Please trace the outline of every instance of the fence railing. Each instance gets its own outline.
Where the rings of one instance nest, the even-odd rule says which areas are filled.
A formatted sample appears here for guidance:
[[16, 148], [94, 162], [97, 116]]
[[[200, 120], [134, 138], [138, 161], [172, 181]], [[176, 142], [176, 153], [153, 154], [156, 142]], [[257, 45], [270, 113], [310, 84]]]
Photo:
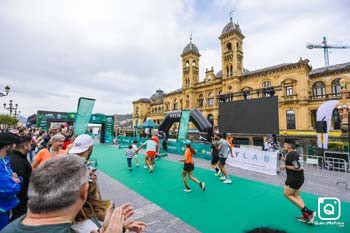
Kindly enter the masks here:
[[349, 189], [349, 175], [350, 177], [349, 163], [345, 159], [330, 157], [311, 155], [302, 155], [302, 165], [304, 169], [304, 174], [307, 176], [315, 176], [320, 177], [325, 179], [334, 180], [336, 183], [336, 185], [341, 184], [345, 184], [346, 189]]

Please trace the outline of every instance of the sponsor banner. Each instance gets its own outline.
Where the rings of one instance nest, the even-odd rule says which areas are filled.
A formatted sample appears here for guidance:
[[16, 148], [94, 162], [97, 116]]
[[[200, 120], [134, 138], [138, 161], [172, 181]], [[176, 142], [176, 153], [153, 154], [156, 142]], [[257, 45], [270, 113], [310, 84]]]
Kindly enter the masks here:
[[229, 156], [226, 162], [228, 165], [248, 170], [254, 171], [271, 175], [276, 175], [277, 169], [277, 152], [272, 152], [264, 151], [256, 149], [238, 148], [233, 148], [233, 154]]
[[79, 135], [83, 134], [85, 133], [91, 118], [93, 107], [94, 107], [95, 99], [91, 99], [80, 97], [82, 98], [79, 98], [78, 108], [77, 115], [75, 119], [74, 132], [74, 134]]
[[187, 137], [189, 121], [190, 121], [190, 115], [191, 111], [189, 110], [183, 110], [181, 113], [181, 117], [179, 129], [178, 136], [178, 142], [180, 142], [180, 143], [185, 141]]

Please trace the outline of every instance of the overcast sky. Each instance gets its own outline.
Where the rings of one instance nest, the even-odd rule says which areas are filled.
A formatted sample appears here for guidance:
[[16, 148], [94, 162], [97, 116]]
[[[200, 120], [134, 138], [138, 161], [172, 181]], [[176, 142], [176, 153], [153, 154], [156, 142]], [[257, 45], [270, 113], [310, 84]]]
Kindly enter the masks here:
[[[167, 92], [181, 87], [181, 53], [188, 41], [192, 32], [194, 42], [201, 52], [200, 73], [203, 80], [205, 68], [214, 67], [215, 73], [221, 69], [219, 34], [229, 19], [229, 12], [234, 8], [233, 20], [239, 23], [245, 37], [244, 44], [244, 67], [251, 70], [288, 62], [295, 62], [301, 57], [309, 59], [312, 66], [316, 68], [324, 65], [322, 50], [310, 50], [305, 47], [307, 42], [320, 43], [324, 35], [331, 44], [350, 44], [350, 0], [244, 0], [238, 1], [212, 0], [147, 0], [141, 1], [93, 0], [0, 0], [0, 91], [8, 84], [11, 88], [10, 96], [1, 98], [0, 113], [5, 113], [2, 103], [14, 99], [25, 117], [39, 110], [75, 111], [79, 96], [96, 98], [94, 111], [108, 114], [132, 112], [132, 101], [142, 97], [149, 97], [156, 89], [160, 88]], [[330, 56], [330, 64], [350, 62], [350, 49], [348, 50], [332, 50]]]

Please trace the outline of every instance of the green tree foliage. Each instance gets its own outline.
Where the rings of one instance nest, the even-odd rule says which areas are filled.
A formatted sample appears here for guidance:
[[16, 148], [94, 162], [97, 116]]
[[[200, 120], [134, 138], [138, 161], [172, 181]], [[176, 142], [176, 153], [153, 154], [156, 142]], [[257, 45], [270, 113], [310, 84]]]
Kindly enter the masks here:
[[12, 126], [16, 126], [18, 123], [18, 119], [17, 119], [14, 117], [8, 115], [2, 114], [0, 114], [0, 124], [3, 128], [7, 128]]

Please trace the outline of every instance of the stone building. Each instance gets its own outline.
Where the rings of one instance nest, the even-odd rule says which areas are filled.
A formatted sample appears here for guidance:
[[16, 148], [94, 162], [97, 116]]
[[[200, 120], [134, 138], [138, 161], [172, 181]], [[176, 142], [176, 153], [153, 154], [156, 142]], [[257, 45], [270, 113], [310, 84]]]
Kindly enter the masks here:
[[[340, 88], [340, 79], [345, 79], [349, 84], [350, 78], [350, 62], [317, 69], [312, 69], [308, 59], [300, 59], [293, 63], [284, 63], [252, 71], [247, 70], [243, 68], [243, 45], [244, 36], [239, 25], [230, 20], [220, 34], [222, 69], [216, 73], [212, 68], [206, 70], [204, 80], [200, 80], [199, 74], [200, 56], [199, 48], [190, 40], [181, 53], [182, 65], [182, 87], [166, 94], [162, 90], [158, 90], [149, 98], [142, 98], [133, 102], [133, 118], [134, 124], [141, 123], [148, 117], [152, 118], [156, 123], [160, 123], [168, 111], [197, 108], [216, 126], [218, 122], [219, 97], [226, 96], [231, 96], [233, 100], [253, 98], [263, 98], [275, 93], [279, 98], [279, 123], [281, 133], [293, 132], [303, 134], [314, 130], [315, 122], [315, 116], [318, 106], [328, 99], [341, 99]], [[335, 109], [332, 125], [333, 130], [339, 129], [339, 114]]]

